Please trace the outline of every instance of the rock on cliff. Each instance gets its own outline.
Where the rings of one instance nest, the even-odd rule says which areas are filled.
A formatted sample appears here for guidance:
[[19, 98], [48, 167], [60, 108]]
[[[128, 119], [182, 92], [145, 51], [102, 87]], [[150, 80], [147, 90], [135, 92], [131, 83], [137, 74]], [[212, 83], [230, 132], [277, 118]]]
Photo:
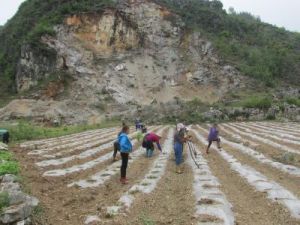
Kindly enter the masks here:
[[[55, 27], [56, 37], [44, 36], [41, 41], [54, 51], [56, 55], [45, 55], [32, 51], [28, 45], [23, 47], [16, 77], [18, 91], [21, 92], [30, 89], [59, 71], [63, 71], [73, 77], [68, 83], [67, 91], [58, 96], [52, 91], [50, 95], [43, 92], [35, 96], [36, 100], [27, 100], [27, 106], [32, 110], [43, 113], [51, 111], [52, 117], [64, 117], [73, 118], [69, 115], [81, 114], [80, 122], [87, 121], [92, 117], [104, 118], [104, 115], [125, 112], [121, 105], [125, 103], [128, 110], [130, 104], [139, 105], [147, 105], [154, 101], [159, 102], [170, 102], [176, 97], [187, 101], [196, 97], [206, 102], [213, 102], [219, 100], [227, 91], [243, 87], [247, 81], [245, 77], [240, 76], [237, 70], [228, 65], [223, 65], [214, 51], [212, 44], [203, 38], [201, 34], [187, 30], [185, 26], [178, 16], [169, 10], [151, 1], [133, 0], [120, 2], [116, 9], [108, 9], [101, 13], [86, 13], [68, 16], [62, 24]], [[9, 109], [11, 103], [5, 110], [5, 119], [12, 116]], [[79, 122], [78, 116], [73, 116], [74, 119], [67, 119], [71, 122]], [[27, 113], [19, 113], [19, 117], [27, 117]], [[56, 110], [65, 113], [52, 113]], [[68, 107], [68, 105], [75, 105], [78, 107]], [[82, 115], [81, 110], [87, 112]], [[62, 91], [59, 87], [57, 92]], [[37, 101], [33, 105], [32, 101]]]

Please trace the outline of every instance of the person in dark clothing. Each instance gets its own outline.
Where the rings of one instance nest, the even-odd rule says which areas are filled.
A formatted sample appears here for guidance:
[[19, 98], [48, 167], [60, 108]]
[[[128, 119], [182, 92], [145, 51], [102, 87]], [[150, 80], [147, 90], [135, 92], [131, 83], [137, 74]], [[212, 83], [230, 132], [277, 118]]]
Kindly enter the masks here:
[[120, 170], [121, 175], [120, 180], [121, 183], [123, 184], [127, 184], [128, 182], [126, 175], [126, 172], [128, 164], [128, 160], [130, 152], [132, 152], [132, 148], [133, 148], [132, 144], [128, 136], [129, 132], [129, 128], [128, 126], [124, 126], [121, 133], [118, 138], [118, 141], [120, 145], [120, 150], [121, 154], [122, 162]]
[[[120, 135], [122, 134], [122, 130], [118, 133], [117, 138], [117, 139], [114, 143], [113, 146], [114, 146], [113, 161], [113, 162], [117, 161], [116, 156], [117, 156], [117, 152], [120, 151], [120, 146], [119, 141], [118, 139]], [[122, 126], [124, 127], [127, 125]]]
[[8, 131], [4, 133], [3, 136], [3, 143], [8, 144], [9, 142], [9, 132]]
[[142, 145], [146, 150], [146, 157], [151, 158], [153, 154], [154, 150], [154, 141], [156, 144], [158, 149], [162, 152], [162, 147], [161, 149], [160, 141], [161, 137], [158, 135], [152, 132], [150, 133], [145, 135], [144, 138]]
[[208, 138], [208, 145], [206, 151], [207, 154], [209, 154], [209, 149], [213, 141], [216, 142], [217, 142], [217, 146], [220, 150], [221, 148], [221, 144], [220, 146], [221, 141], [219, 137], [219, 132], [217, 124], [214, 124], [213, 127], [210, 128], [209, 134], [207, 140]]

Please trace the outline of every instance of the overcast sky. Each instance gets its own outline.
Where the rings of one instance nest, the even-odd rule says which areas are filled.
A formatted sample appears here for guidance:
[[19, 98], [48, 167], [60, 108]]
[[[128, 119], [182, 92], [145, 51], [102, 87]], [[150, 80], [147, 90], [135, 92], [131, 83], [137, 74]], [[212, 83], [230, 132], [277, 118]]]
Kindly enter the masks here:
[[262, 21], [270, 23], [276, 25], [280, 27], [284, 27], [289, 30], [296, 31], [300, 32], [300, 0], [222, 0], [225, 10], [232, 6], [237, 12], [244, 11], [249, 12], [255, 15], [260, 17]]
[[[294, 31], [300, 32], [300, 0], [220, 0], [223, 2], [225, 9], [232, 7], [238, 12], [243, 11], [249, 12], [255, 15], [261, 17], [262, 21], [270, 23], [276, 25], [280, 27], [284, 27], [289, 30]], [[4, 25], [7, 20], [13, 16], [16, 12], [19, 6], [24, 0], [0, 0], [0, 25]]]

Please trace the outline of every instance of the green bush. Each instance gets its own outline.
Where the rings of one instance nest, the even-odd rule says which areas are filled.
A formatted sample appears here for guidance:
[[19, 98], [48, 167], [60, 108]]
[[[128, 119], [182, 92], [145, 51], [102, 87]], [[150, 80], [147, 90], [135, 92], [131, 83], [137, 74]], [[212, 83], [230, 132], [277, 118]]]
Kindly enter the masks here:
[[2, 212], [4, 208], [9, 206], [9, 202], [10, 202], [8, 193], [6, 192], [0, 192], [0, 213]]
[[256, 108], [260, 109], [265, 110], [271, 107], [272, 103], [272, 100], [270, 98], [266, 97], [251, 97], [242, 102], [242, 106], [246, 108]]
[[269, 114], [268, 116], [267, 114], [266, 120], [275, 120], [276, 118], [276, 116], [274, 115]]
[[298, 98], [288, 98], [285, 100], [288, 104], [293, 105], [295, 105], [300, 107], [300, 99]]

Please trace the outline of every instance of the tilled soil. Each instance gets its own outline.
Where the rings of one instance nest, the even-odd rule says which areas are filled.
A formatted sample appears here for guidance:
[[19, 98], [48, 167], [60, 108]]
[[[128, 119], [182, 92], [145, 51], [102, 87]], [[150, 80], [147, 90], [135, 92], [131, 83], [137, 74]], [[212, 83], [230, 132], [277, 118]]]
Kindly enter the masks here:
[[[197, 141], [196, 142], [202, 150], [203, 155], [208, 161], [213, 173], [220, 181], [222, 185], [221, 188], [232, 205], [237, 224], [258, 225], [293, 225], [300, 224], [300, 221], [293, 219], [285, 208], [281, 205], [266, 198], [266, 195], [257, 191], [247, 183], [247, 181], [241, 177], [235, 172], [231, 170], [227, 162], [222, 159], [213, 149], [209, 155], [205, 154], [206, 146]], [[207, 136], [207, 134], [198, 130], [203, 136]], [[224, 150], [229, 152], [226, 146], [223, 146]]]
[[[97, 215], [102, 221], [94, 224], [117, 225], [167, 225], [197, 225], [200, 219], [195, 216], [196, 199], [193, 191], [194, 175], [192, 168], [185, 162], [183, 174], [176, 174], [173, 149], [167, 161], [165, 172], [152, 192], [148, 194], [139, 193], [135, 194], [134, 202], [128, 211], [123, 211], [119, 214], [111, 217], [107, 217], [106, 208], [118, 204], [118, 200], [134, 185], [140, 183], [158, 158], [160, 153], [156, 150], [154, 156], [150, 159], [146, 158], [143, 154], [129, 164], [128, 172], [129, 184], [121, 185], [119, 181], [119, 172], [112, 176], [102, 185], [92, 188], [81, 188], [77, 186], [70, 187], [66, 185], [82, 179], [88, 179], [91, 175], [104, 170], [113, 163], [111, 159], [104, 161], [89, 169], [57, 177], [45, 177], [41, 175], [47, 170], [67, 168], [85, 163], [111, 152], [113, 148], [107, 148], [96, 154], [83, 159], [76, 159], [58, 166], [38, 167], [35, 163], [45, 159], [40, 156], [28, 155], [28, 150], [17, 147], [12, 149], [20, 163], [24, 189], [31, 194], [39, 199], [41, 203], [40, 207], [35, 211], [33, 220], [35, 225], [82, 225], [88, 215]], [[287, 208], [280, 204], [267, 199], [267, 194], [256, 190], [242, 177], [238, 173], [233, 171], [228, 162], [223, 159], [213, 148], [209, 155], [205, 154], [205, 146], [194, 136], [193, 141], [202, 152], [212, 173], [219, 181], [221, 190], [232, 205], [236, 225], [300, 225], [300, 220], [293, 218]], [[271, 180], [276, 182], [300, 199], [300, 178], [287, 174], [268, 165], [262, 163], [230, 146], [223, 144], [223, 150], [234, 156], [241, 164], [250, 166]], [[244, 139], [260, 145], [256, 151], [263, 153], [268, 158], [273, 158], [284, 152], [265, 144], [239, 134]], [[79, 154], [91, 148], [70, 153], [63, 149], [64, 153], [60, 158]], [[202, 221], [207, 216], [207, 222], [213, 219], [220, 224], [224, 224], [212, 215], [202, 215]], [[162, 144], [167, 140], [169, 129], [165, 127], [162, 137]], [[207, 133], [195, 126], [192, 128], [199, 134], [206, 137]], [[189, 153], [186, 145], [185, 153], [185, 160]], [[141, 143], [137, 143], [133, 148], [137, 150]], [[220, 130], [222, 135], [229, 139], [229, 135], [227, 135]], [[121, 161], [113, 162], [120, 165]], [[296, 161], [295, 166], [300, 166]], [[60, 153], [60, 149], [54, 152]], [[202, 204], [209, 204], [208, 201]]]

